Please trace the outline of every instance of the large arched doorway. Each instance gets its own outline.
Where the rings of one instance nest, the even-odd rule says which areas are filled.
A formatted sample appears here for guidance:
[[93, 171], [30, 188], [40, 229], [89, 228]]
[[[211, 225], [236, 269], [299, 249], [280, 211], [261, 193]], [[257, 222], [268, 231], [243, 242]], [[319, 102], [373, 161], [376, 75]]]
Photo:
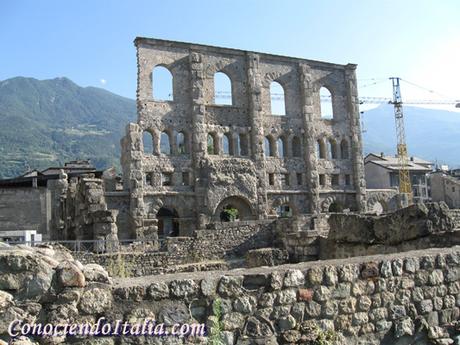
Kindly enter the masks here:
[[179, 217], [177, 211], [173, 208], [163, 207], [158, 210], [157, 214], [158, 226], [158, 235], [161, 237], [173, 237], [179, 235], [179, 223], [178, 219]]
[[253, 214], [251, 206], [247, 200], [241, 197], [233, 196], [227, 198], [222, 201], [217, 207], [214, 214], [214, 218], [219, 221], [225, 222], [245, 220], [253, 219]]

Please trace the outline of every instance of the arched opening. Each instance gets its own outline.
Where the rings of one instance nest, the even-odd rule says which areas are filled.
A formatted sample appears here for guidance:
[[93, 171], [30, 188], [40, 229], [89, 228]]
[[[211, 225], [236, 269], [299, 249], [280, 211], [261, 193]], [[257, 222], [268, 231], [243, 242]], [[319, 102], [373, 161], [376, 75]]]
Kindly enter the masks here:
[[239, 135], [239, 155], [242, 156], [246, 156], [249, 154], [248, 145], [248, 137], [246, 134], [242, 133], [240, 134]]
[[328, 209], [328, 212], [336, 213], [340, 213], [343, 212], [343, 208], [344, 209], [342, 204], [336, 201], [335, 201], [331, 203]]
[[246, 220], [253, 218], [251, 205], [247, 202], [244, 198], [236, 196], [232, 196], [225, 199], [216, 207], [214, 218], [217, 220], [225, 222], [233, 221]]
[[231, 155], [233, 154], [232, 149], [232, 141], [231, 134], [229, 133], [225, 133], [222, 138], [222, 151], [223, 155]]
[[158, 221], [158, 235], [161, 237], [173, 237], [179, 235], [179, 217], [177, 211], [173, 208], [163, 207], [159, 209], [156, 217]]
[[166, 132], [162, 132], [160, 138], [160, 152], [161, 154], [170, 155], [171, 153], [170, 135]]
[[292, 208], [288, 205], [290, 204], [284, 204], [276, 207], [276, 212], [278, 217], [283, 218], [285, 218], [292, 217], [293, 211], [292, 213]]
[[332, 159], [337, 159], [337, 148], [336, 141], [332, 139], [330, 139], [328, 140], [329, 148], [329, 158]]
[[286, 115], [285, 98], [285, 94], [283, 86], [279, 83], [275, 81], [272, 81], [270, 85], [270, 89], [271, 109], [271, 114], [274, 115], [279, 115], [281, 116]]
[[215, 133], [209, 133], [207, 137], [207, 152], [209, 155], [213, 155], [218, 154], [218, 150], [216, 137]]
[[275, 144], [273, 138], [269, 136], [266, 136], [264, 140], [264, 153], [266, 157], [269, 156], [274, 156], [275, 150]]
[[184, 154], [188, 153], [186, 141], [186, 137], [184, 133], [185, 132], [180, 132], [176, 134], [176, 141], [177, 153], [180, 154]]
[[348, 144], [347, 140], [343, 139], [341, 142], [340, 146], [341, 154], [341, 158], [344, 159], [349, 159], [349, 151]]
[[333, 117], [333, 105], [332, 101], [333, 101], [331, 92], [325, 87], [321, 87], [320, 90], [320, 112], [321, 118], [326, 119], [332, 119]]
[[283, 158], [287, 156], [285, 141], [283, 137], [279, 137], [281, 138], [278, 138], [276, 143], [277, 145], [277, 151], [278, 157]]
[[153, 99], [157, 101], [173, 101], [173, 77], [170, 71], [166, 68], [162, 66], [156, 66], [152, 72], [152, 83]]
[[144, 131], [143, 134], [142, 139], [144, 151], [144, 153], [151, 154], [153, 153], [153, 134], [148, 131]]
[[233, 105], [232, 98], [232, 84], [231, 80], [228, 75], [223, 72], [217, 72], [214, 76], [214, 103], [218, 105]]
[[326, 148], [323, 140], [322, 139], [318, 139], [317, 142], [317, 158], [321, 159], [325, 159], [326, 157]]
[[292, 140], [292, 153], [293, 157], [301, 157], [301, 142], [299, 137], [298, 136], [294, 136]]

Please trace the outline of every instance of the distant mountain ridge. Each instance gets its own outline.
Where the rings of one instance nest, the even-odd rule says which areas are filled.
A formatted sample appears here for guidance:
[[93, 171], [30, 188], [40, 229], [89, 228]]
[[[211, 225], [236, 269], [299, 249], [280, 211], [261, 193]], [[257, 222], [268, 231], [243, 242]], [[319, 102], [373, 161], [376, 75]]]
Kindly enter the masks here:
[[[14, 177], [32, 169], [42, 169], [52, 166], [61, 165], [66, 161], [78, 159], [90, 159], [95, 166], [100, 169], [112, 166], [119, 168], [120, 142], [127, 124], [136, 120], [136, 102], [96, 87], [81, 87], [67, 78], [58, 78], [47, 80], [38, 80], [33, 78], [15, 77], [0, 82], [0, 178]], [[453, 167], [460, 167], [460, 113], [438, 110], [409, 107], [404, 107], [408, 148], [411, 155], [440, 163], [447, 163]], [[363, 118], [365, 133], [363, 133], [364, 153], [373, 152], [391, 154], [395, 152], [396, 143], [393, 110], [391, 106], [385, 105], [365, 112]]]
[[[439, 164], [449, 164], [452, 168], [460, 167], [460, 113], [442, 110], [403, 106], [406, 137], [409, 155], [419, 157]], [[382, 105], [377, 108], [367, 111], [362, 115], [363, 129], [364, 153], [374, 152], [377, 153], [396, 154], [396, 133], [393, 109], [392, 105]]]
[[0, 82], [0, 178], [14, 177], [32, 168], [41, 169], [62, 164], [66, 161], [77, 159], [90, 159], [97, 168], [104, 168], [110, 166], [119, 166], [120, 142], [125, 126], [136, 119], [136, 108], [134, 100], [122, 97], [102, 89], [93, 87], [81, 87], [67, 78], [58, 78], [47, 80], [38, 80], [33, 78], [15, 77]]

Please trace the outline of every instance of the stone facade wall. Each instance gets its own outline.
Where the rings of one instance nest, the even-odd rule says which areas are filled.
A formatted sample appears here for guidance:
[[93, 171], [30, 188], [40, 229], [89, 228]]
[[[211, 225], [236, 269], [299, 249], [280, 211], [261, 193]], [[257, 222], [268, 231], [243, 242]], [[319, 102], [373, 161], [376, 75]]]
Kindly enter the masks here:
[[[157, 215], [162, 209], [171, 211], [180, 236], [190, 236], [200, 222], [207, 223], [218, 219], [223, 208], [231, 206], [239, 210], [241, 220], [262, 219], [275, 215], [280, 207], [288, 207], [295, 214], [326, 212], [332, 203], [339, 203], [345, 208], [365, 210], [365, 190], [355, 70], [356, 65], [340, 65], [238, 50], [143, 38], [137, 38], [138, 85], [137, 92], [138, 120], [136, 124], [128, 124], [122, 143], [122, 165], [125, 191], [130, 195], [129, 218], [132, 231], [140, 238], [153, 232], [162, 231], [163, 222], [157, 223]], [[167, 68], [172, 76], [172, 100], [162, 101], [151, 96], [155, 88], [152, 72], [158, 66]], [[224, 72], [231, 81], [231, 105], [217, 105], [214, 93], [214, 76], [216, 72]], [[271, 106], [270, 84], [274, 81], [283, 86], [286, 116], [274, 115]], [[332, 119], [321, 119], [319, 89], [326, 86], [331, 92], [334, 115]], [[317, 144], [325, 145], [336, 145], [334, 156], [317, 158]], [[265, 139], [269, 141], [273, 152], [264, 154]], [[212, 153], [208, 149], [208, 135], [214, 139]], [[228, 138], [228, 152], [224, 152], [223, 137]], [[169, 138], [169, 145], [161, 145], [162, 137]], [[184, 135], [183, 144], [178, 141], [178, 134]], [[149, 153], [145, 148], [153, 145], [153, 150]], [[283, 141], [284, 152], [282, 152], [279, 140]]]

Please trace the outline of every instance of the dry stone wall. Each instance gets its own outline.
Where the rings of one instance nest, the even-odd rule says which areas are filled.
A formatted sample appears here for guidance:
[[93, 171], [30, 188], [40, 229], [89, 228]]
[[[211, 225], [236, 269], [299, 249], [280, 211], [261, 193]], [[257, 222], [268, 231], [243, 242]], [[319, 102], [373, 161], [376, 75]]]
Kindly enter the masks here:
[[216, 336], [197, 338], [100, 337], [87, 339], [76, 337], [55, 337], [15, 340], [15, 344], [30, 344], [34, 341], [41, 344], [75, 343], [80, 344], [209, 344], [219, 340], [221, 344], [292, 344], [328, 344], [418, 344], [451, 344], [460, 339], [459, 317], [460, 297], [460, 247], [427, 250], [394, 255], [361, 257], [345, 260], [335, 260], [242, 270], [188, 273], [112, 280], [99, 265], [83, 266], [66, 253], [49, 247], [36, 249], [21, 247], [20, 249], [4, 248], [0, 252], [0, 339], [10, 341], [7, 331], [9, 323], [15, 319], [53, 323], [94, 322], [100, 317], [104, 317], [110, 322], [117, 320], [142, 322], [144, 317], [152, 317], [161, 322], [191, 322], [206, 323], [209, 332], [218, 329]]

